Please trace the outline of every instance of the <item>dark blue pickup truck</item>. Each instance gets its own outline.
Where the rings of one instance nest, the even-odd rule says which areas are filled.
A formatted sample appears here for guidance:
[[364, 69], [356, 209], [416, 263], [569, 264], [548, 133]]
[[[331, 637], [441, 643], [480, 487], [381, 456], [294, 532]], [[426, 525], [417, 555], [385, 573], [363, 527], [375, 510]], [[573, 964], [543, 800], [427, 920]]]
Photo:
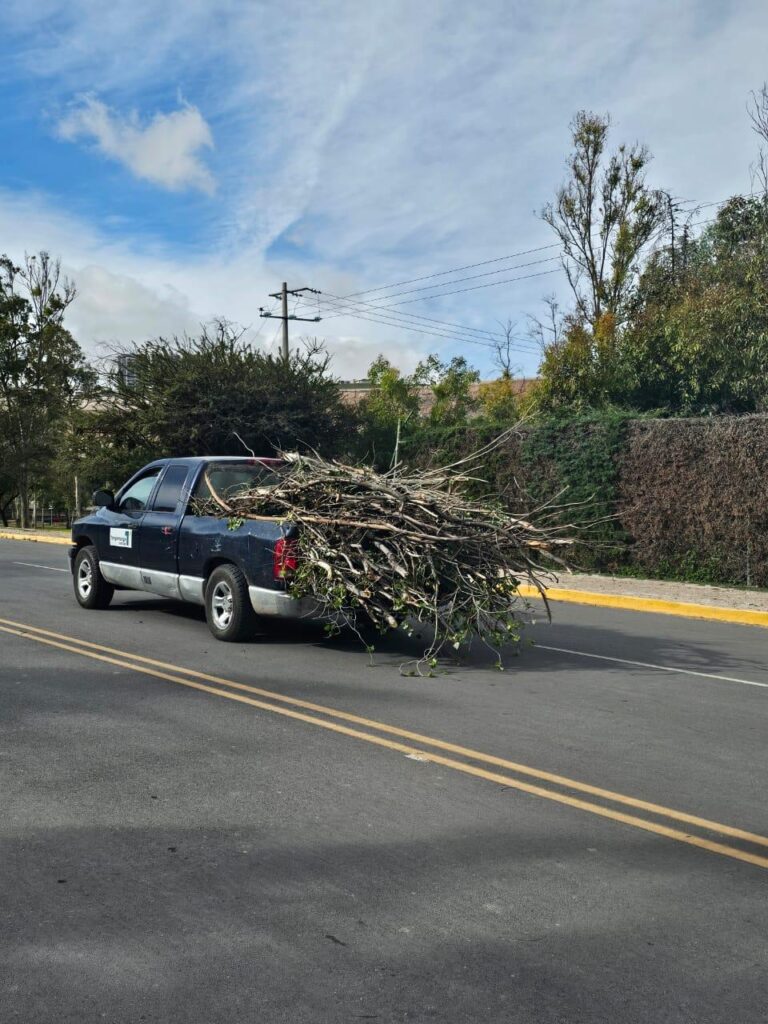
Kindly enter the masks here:
[[116, 494], [98, 490], [92, 498], [97, 511], [73, 523], [70, 556], [75, 594], [80, 605], [89, 609], [105, 609], [118, 589], [137, 590], [205, 606], [209, 629], [218, 640], [243, 641], [254, 629], [260, 617], [298, 618], [312, 615], [315, 610], [308, 599], [294, 600], [286, 589], [296, 565], [296, 528], [276, 519], [247, 520], [233, 530], [225, 518], [195, 514], [198, 503], [210, 498], [211, 488], [222, 497], [243, 487], [266, 486], [277, 480], [281, 463], [270, 458], [200, 457], [156, 460], [135, 474]]

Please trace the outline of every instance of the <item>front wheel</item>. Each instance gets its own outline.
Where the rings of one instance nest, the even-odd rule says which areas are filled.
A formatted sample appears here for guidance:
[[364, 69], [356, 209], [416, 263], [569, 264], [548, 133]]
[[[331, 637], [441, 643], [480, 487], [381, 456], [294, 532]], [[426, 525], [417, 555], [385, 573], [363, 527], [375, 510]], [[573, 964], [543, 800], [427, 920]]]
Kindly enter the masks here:
[[108, 607], [114, 594], [114, 587], [104, 579], [100, 571], [98, 557], [94, 546], [89, 545], [82, 548], [76, 556], [74, 570], [74, 587], [76, 599], [83, 608], [90, 609], [104, 609]]
[[239, 568], [234, 565], [228, 564], [215, 568], [207, 583], [205, 594], [206, 618], [210, 631], [216, 639], [227, 642], [238, 642], [248, 639], [255, 631], [256, 617], [251, 605], [246, 578]]

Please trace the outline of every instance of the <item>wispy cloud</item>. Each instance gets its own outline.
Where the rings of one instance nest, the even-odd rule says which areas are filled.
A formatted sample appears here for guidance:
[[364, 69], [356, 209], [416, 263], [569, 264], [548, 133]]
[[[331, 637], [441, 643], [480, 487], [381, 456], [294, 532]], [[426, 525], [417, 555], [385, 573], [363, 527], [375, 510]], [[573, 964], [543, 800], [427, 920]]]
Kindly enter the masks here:
[[80, 98], [57, 125], [58, 136], [69, 141], [84, 139], [94, 141], [102, 154], [123, 164], [137, 177], [170, 190], [193, 188], [211, 194], [215, 187], [213, 177], [201, 158], [201, 151], [214, 147], [210, 127], [196, 107], [186, 104], [170, 113], [156, 113], [143, 124], [136, 110], [123, 117], [91, 94]]

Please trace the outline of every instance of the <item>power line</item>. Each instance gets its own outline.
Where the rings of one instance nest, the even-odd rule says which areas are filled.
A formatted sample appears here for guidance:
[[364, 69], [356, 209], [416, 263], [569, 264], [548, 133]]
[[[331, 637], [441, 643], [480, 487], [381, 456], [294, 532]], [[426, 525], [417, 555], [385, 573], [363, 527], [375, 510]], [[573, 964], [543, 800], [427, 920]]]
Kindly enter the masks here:
[[[413, 329], [419, 333], [442, 338], [450, 341], [473, 344], [490, 349], [496, 348], [493, 343], [482, 341], [477, 339], [447, 334], [442, 332], [419, 327]], [[360, 313], [347, 313], [351, 318], [398, 328], [402, 330], [410, 329], [405, 325], [376, 317], [370, 317]], [[514, 346], [524, 352], [538, 352], [538, 348], [521, 343]]]
[[[444, 321], [418, 314], [407, 314], [393, 313], [387, 315], [412, 321], [423, 321], [443, 327], [457, 329], [464, 333], [474, 333], [493, 338], [504, 338], [503, 334], [456, 323]], [[397, 308], [395, 306], [389, 307], [358, 301], [349, 301], [332, 293], [322, 292], [325, 301], [338, 308], [346, 307], [370, 312], [381, 309]], [[337, 313], [333, 316], [340, 316], [344, 313]]]
[[[388, 291], [394, 288], [453, 274], [478, 267], [506, 261], [521, 256], [556, 248], [561, 248], [561, 243], [557, 242], [518, 251], [510, 254], [418, 277], [359, 291], [345, 295], [344, 299], [350, 299], [380, 291]], [[730, 196], [722, 200], [701, 204], [696, 204], [691, 200], [682, 201], [687, 205], [692, 205], [692, 212], [716, 206], [722, 206], [737, 196]], [[754, 192], [742, 194], [738, 196], [745, 199], [762, 193]], [[497, 273], [503, 273], [514, 268], [509, 267], [500, 269]], [[395, 296], [383, 295], [379, 299], [387, 299]]]
[[336, 311], [324, 316], [324, 320], [342, 317], [360, 318], [365, 317], [372, 321], [377, 321], [417, 333], [431, 333], [474, 344], [479, 344], [489, 347], [494, 347], [497, 341], [504, 339], [505, 335], [500, 333], [482, 332], [482, 337], [473, 337], [468, 333], [478, 330], [429, 318], [425, 324], [413, 319], [411, 314], [389, 312], [386, 307], [381, 308], [361, 306], [333, 298], [325, 299], [327, 309]]
[[723, 200], [705, 203], [701, 204], [691, 200], [683, 201], [686, 205], [690, 205], [693, 207], [689, 212], [694, 213], [700, 210], [709, 208], [715, 206], [722, 206], [729, 202], [735, 198], [750, 198], [764, 194], [760, 191], [752, 191], [748, 193], [735, 194]]
[[396, 292], [379, 297], [386, 300], [404, 295], [414, 294], [426, 291], [430, 291], [436, 288], [442, 287], [446, 284], [452, 285], [456, 283], [462, 283], [466, 281], [477, 280], [484, 277], [493, 276], [515, 270], [548, 263], [560, 259], [560, 255], [556, 255], [516, 265], [461, 278], [454, 278], [449, 282]]
[[[541, 251], [561, 247], [559, 242], [519, 251], [508, 255], [486, 260], [415, 278], [401, 281], [375, 288], [367, 289], [346, 295], [345, 298], [351, 298], [393, 288], [459, 272], [465, 270], [500, 262]], [[389, 296], [381, 296], [385, 298]]]
[[[250, 338], [251, 342], [255, 341], [261, 333], [266, 324], [263, 318], [263, 322], [255, 332]], [[276, 307], [278, 303], [274, 303], [270, 308], [269, 312], [271, 313]]]
[[[425, 328], [421, 324], [412, 322], [410, 314], [401, 314], [387, 311], [403, 305], [428, 298], [438, 298], [442, 295], [450, 295], [547, 275], [562, 272], [562, 266], [552, 270], [526, 275], [522, 275], [499, 281], [443, 293], [439, 295], [407, 300], [390, 306], [382, 305], [355, 303], [351, 309], [344, 307], [346, 300], [342, 297], [337, 297], [337, 301], [330, 301], [329, 306], [339, 311], [326, 319], [344, 316], [384, 325], [445, 338], [449, 340], [475, 344], [488, 348], [495, 348], [493, 342], [470, 338], [463, 334], [458, 334], [454, 331], [449, 333]], [[534, 346], [528, 347], [522, 342], [514, 346], [524, 351], [537, 352], [538, 348]], [[434, 321], [439, 325], [442, 321]], [[432, 319], [419, 317], [426, 320]]]
[[[399, 303], [393, 304], [393, 307], [397, 307], [415, 302], [447, 296], [477, 290], [493, 287], [521, 280], [525, 280], [562, 272], [563, 268], [559, 267], [553, 269], [525, 275], [521, 275], [501, 280], [450, 291], [414, 299], [405, 300]], [[391, 307], [378, 307], [382, 309]]]

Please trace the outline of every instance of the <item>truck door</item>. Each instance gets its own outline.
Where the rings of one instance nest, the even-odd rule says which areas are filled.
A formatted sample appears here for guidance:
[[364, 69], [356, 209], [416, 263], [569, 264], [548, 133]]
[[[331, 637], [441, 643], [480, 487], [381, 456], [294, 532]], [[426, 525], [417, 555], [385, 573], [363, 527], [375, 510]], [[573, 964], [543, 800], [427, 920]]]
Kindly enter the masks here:
[[97, 540], [102, 574], [110, 582], [132, 588], [140, 588], [139, 567], [139, 529], [147, 505], [160, 475], [162, 467], [151, 467], [119, 493], [116, 506], [105, 513], [105, 523]]
[[170, 463], [167, 467], [142, 520], [139, 532], [139, 563], [142, 589], [167, 597], [179, 598], [177, 553], [179, 527], [189, 496], [186, 485], [187, 477], [191, 470], [188, 466]]

